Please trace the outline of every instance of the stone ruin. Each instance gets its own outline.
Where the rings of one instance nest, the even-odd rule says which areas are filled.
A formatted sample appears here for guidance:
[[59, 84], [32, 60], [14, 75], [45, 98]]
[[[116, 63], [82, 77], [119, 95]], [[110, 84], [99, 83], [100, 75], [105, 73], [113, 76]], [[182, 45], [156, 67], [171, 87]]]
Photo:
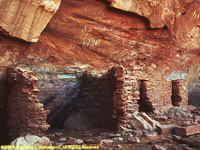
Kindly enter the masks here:
[[[129, 0], [125, 1], [119, 0], [61, 0], [36, 0], [32, 1], [22, 0], [0, 0], [0, 32], [0, 119], [0, 144], [4, 144], [20, 136], [24, 136], [31, 139], [27, 134], [31, 134], [39, 136], [48, 135], [47, 133], [61, 128], [70, 131], [76, 130], [80, 131], [85, 130], [89, 131], [98, 128], [102, 132], [118, 132], [114, 135], [105, 134], [110, 137], [121, 135], [126, 141], [139, 142], [130, 135], [156, 138], [155, 134], [167, 135], [172, 134], [188, 136], [199, 133], [199, 107], [200, 87], [199, 50], [200, 46], [199, 35], [199, 2], [190, 0], [185, 1], [177, 0], [165, 1], [161, 0], [149, 1]], [[184, 142], [178, 137], [172, 137], [179, 142]], [[100, 143], [110, 143], [105, 140]], [[76, 139], [70, 138], [71, 143]], [[38, 137], [38, 141], [43, 140]], [[160, 147], [155, 145], [155, 149]], [[187, 104], [198, 106], [195, 107]], [[22, 137], [18, 139], [26, 139]]]
[[[70, 124], [74, 119], [67, 121], [71, 114], [71, 111], [77, 107], [79, 110], [83, 109], [83, 112], [78, 112], [84, 119], [84, 113], [93, 113], [93, 123], [84, 122], [78, 125], [82, 126], [85, 123], [85, 126], [96, 127], [92, 125], [108, 124], [103, 128], [107, 128], [112, 131], [121, 132], [135, 130], [133, 114], [138, 111], [143, 112], [161, 112], [161, 109], [165, 108], [166, 109], [172, 106], [185, 107], [186, 109], [188, 102], [188, 95], [187, 82], [184, 80], [176, 80], [164, 83], [162, 86], [167, 86], [168, 91], [165, 91], [168, 101], [164, 102], [166, 105], [161, 108], [163, 102], [155, 101], [154, 95], [152, 95], [151, 88], [152, 88], [151, 83], [146, 80], [138, 80], [137, 76], [134, 75], [134, 72], [126, 70], [122, 67], [114, 67], [101, 77], [95, 80], [94, 77], [86, 75], [79, 70], [72, 72], [67, 71], [67, 72], [59, 74], [58, 73], [52, 74], [46, 79], [42, 74], [36, 73], [19, 67], [17, 68], [9, 68], [7, 72], [7, 84], [8, 88], [7, 93], [8, 97], [7, 98], [6, 108], [8, 112], [5, 121], [7, 120], [8, 136], [13, 139], [19, 136], [24, 136], [28, 134], [43, 136], [50, 126], [53, 128], [58, 128], [66, 125], [70, 130]], [[100, 109], [94, 105], [98, 105], [102, 108]], [[96, 114], [93, 109], [98, 109]], [[53, 84], [50, 85], [49, 78]], [[98, 114], [101, 110], [102, 115]], [[85, 110], [81, 107], [87, 107]], [[73, 126], [78, 123], [74, 122]], [[80, 87], [84, 85], [84, 89]], [[81, 94], [89, 94], [85, 96]], [[75, 110], [75, 118], [77, 112]], [[95, 102], [95, 97], [98, 100]], [[90, 100], [89, 96], [92, 96]], [[95, 89], [94, 91], [90, 89]]]

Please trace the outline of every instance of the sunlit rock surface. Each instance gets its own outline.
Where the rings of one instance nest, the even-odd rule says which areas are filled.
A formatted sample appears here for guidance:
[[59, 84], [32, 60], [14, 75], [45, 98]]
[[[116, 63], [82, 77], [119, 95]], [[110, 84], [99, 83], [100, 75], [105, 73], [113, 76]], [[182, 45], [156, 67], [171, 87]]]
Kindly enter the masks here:
[[[176, 12], [174, 7], [164, 19], [154, 19], [154, 24], [146, 15], [135, 12], [118, 7], [118, 9], [110, 7], [110, 2], [95, 0], [63, 0], [57, 12], [42, 33], [37, 43], [28, 43], [0, 33], [0, 83], [1, 95], [0, 104], [0, 122], [2, 125], [0, 130], [4, 130], [3, 126], [6, 126], [7, 94], [9, 87], [7, 87], [7, 68], [11, 66], [14, 68], [18, 66], [21, 68], [27, 68], [35, 74], [41, 75], [39, 85], [42, 90], [39, 101], [52, 100], [45, 108], [52, 109], [54, 102], [62, 101], [65, 97], [64, 89], [68, 85], [74, 84], [74, 82], [67, 82], [68, 75], [66, 73], [71, 74], [65, 69], [70, 66], [74, 69], [70, 71], [73, 74], [79, 72], [87, 72], [88, 75], [94, 77], [94, 81], [99, 81], [99, 78], [114, 66], [122, 66], [127, 69], [128, 78], [134, 77], [140, 83], [144, 83], [145, 87], [141, 92], [148, 90], [147, 95], [150, 104], [159, 111], [163, 110], [172, 105], [171, 101], [172, 87], [171, 80], [187, 80], [188, 74], [190, 75], [190, 71], [194, 64], [198, 66], [200, 62], [199, 58], [200, 54], [198, 43], [198, 20], [193, 19], [198, 17], [198, 1], [181, 1], [182, 6], [175, 1], [171, 4], [166, 3], [167, 8], [171, 10], [171, 6], [178, 7]], [[85, 103], [93, 102], [93, 98], [103, 99], [105, 95], [97, 94], [98, 85], [93, 85], [87, 84], [85, 90], [87, 94], [81, 93], [89, 100]], [[55, 6], [51, 3], [50, 8], [44, 0], [39, 9], [44, 10], [47, 17]], [[48, 93], [52, 87], [56, 87], [54, 92], [61, 94], [50, 99], [52, 93]], [[159, 3], [160, 9], [156, 7], [157, 12], [163, 12], [162, 8], [166, 2], [153, 1]], [[119, 1], [118, 5], [124, 4], [129, 1]], [[191, 38], [186, 36], [191, 33], [196, 35]], [[61, 84], [60, 80], [66, 80], [66, 85]], [[93, 87], [96, 87], [88, 94], [87, 90]], [[145, 2], [141, 1], [138, 6], [146, 4]], [[1, 135], [3, 140], [7, 133]], [[152, 16], [160, 14], [153, 12]], [[118, 1], [113, 1], [113, 6]], [[33, 31], [34, 35], [39, 32]], [[9, 4], [7, 0], [8, 6], [14, 6]], [[195, 15], [192, 15], [196, 9]], [[195, 82], [198, 82], [198, 76]], [[166, 24], [167, 28], [163, 28]], [[29, 7], [30, 12], [32, 7]], [[73, 112], [77, 117], [76, 112]], [[108, 89], [106, 89], [110, 93]]]
[[199, 27], [200, 20], [199, 16], [200, 16], [199, 12], [200, 12], [199, 8], [200, 4], [199, 1], [189, 0], [164, 0], [166, 1], [160, 0], [107, 0], [111, 2], [111, 6], [122, 10], [132, 12], [145, 17], [150, 21], [150, 27], [153, 28], [164, 28], [162, 27], [166, 26], [169, 28], [172, 38], [176, 41], [178, 46], [189, 49], [198, 48], [200, 44], [199, 35], [200, 34]]
[[61, 0], [30, 0], [32, 1], [26, 0], [21, 0], [23, 1], [17, 0], [0, 0], [0, 10], [1, 14], [0, 19], [0, 29], [12, 36], [15, 37], [31, 42], [37, 42], [40, 35], [42, 31], [43, 31], [47, 24], [58, 9], [61, 2]]

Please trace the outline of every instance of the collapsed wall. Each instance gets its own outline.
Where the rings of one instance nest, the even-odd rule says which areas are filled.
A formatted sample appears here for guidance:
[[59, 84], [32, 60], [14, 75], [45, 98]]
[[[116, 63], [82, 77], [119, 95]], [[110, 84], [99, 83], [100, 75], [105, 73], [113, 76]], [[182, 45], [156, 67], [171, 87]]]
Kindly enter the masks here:
[[111, 76], [115, 79], [114, 84], [115, 82], [115, 87], [113, 92], [113, 96], [114, 106], [116, 111], [117, 125], [117, 131], [121, 132], [134, 127], [131, 127], [132, 123], [132, 114], [139, 111], [146, 112], [154, 112], [156, 113], [161, 112], [166, 109], [173, 106], [173, 105], [182, 107], [186, 107], [188, 104], [188, 82], [185, 80], [173, 80], [175, 81], [167, 80], [158, 80], [154, 79], [146, 80], [142, 80], [141, 76], [139, 76], [138, 72], [128, 70], [122, 67], [113, 67], [109, 72]]
[[[58, 67], [56, 74], [54, 70], [44, 72], [37, 68], [38, 72], [34, 72], [18, 68], [9, 68], [7, 76], [3, 76], [7, 84], [7, 77], [8, 79], [8, 89], [4, 95], [7, 95], [7, 102], [4, 104], [7, 109], [8, 115], [6, 119], [4, 116], [4, 121], [7, 122], [7, 127], [9, 130], [9, 136], [12, 138], [22, 135], [31, 134], [42, 136], [49, 127], [47, 121], [55, 128], [63, 127], [71, 130], [70, 125], [77, 128], [85, 127], [96, 128], [105, 128], [120, 132], [131, 130], [135, 130], [135, 122], [134, 117], [137, 121], [137, 112], [140, 111], [147, 112], [151, 112], [161, 109], [154, 106], [162, 105], [164, 107], [163, 101], [171, 99], [165, 103], [171, 108], [174, 99], [178, 99], [178, 104], [182, 107], [187, 106], [188, 99], [187, 96], [187, 83], [185, 80], [181, 80], [157, 82], [156, 84], [160, 83], [163, 87], [167, 87], [169, 89], [160, 93], [158, 92], [164, 89], [157, 89], [158, 93], [154, 94], [156, 92], [154, 87], [149, 80], [139, 80], [137, 72], [130, 71], [122, 67], [114, 67], [104, 74], [95, 73], [96, 77], [89, 74], [84, 74], [79, 67], [69, 67], [64, 69]], [[155, 98], [154, 100], [156, 94], [160, 94], [161, 97], [167, 97], [157, 104]], [[45, 109], [51, 109], [51, 112], [44, 110]], [[140, 103], [142, 99], [144, 104]], [[76, 122], [78, 118], [79, 123]]]
[[37, 78], [32, 74], [34, 73], [24, 71], [21, 69], [17, 69], [9, 68], [8, 71], [8, 84], [9, 90], [8, 94], [7, 111], [8, 112], [7, 123], [9, 130], [9, 135], [11, 139], [28, 134], [38, 135], [39, 136], [43, 136], [45, 131], [50, 127], [46, 122], [47, 116], [49, 112], [48, 110], [44, 110], [43, 106], [38, 99], [37, 94], [39, 90], [36, 85]]

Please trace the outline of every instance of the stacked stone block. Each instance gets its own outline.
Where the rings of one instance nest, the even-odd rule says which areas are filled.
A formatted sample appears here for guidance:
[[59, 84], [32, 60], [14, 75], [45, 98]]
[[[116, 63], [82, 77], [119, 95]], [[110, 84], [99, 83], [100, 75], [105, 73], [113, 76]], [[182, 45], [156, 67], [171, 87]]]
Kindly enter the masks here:
[[185, 80], [173, 80], [172, 83], [172, 102], [174, 106], [179, 106], [183, 107], [187, 106], [188, 102], [188, 82]]
[[39, 136], [43, 136], [45, 131], [50, 127], [46, 122], [47, 118], [48, 110], [44, 110], [43, 106], [40, 102], [37, 97], [37, 95], [40, 90], [36, 88], [37, 79], [38, 78], [34, 77], [33, 73], [24, 71], [19, 69], [14, 69], [10, 68], [8, 71], [8, 81], [9, 85], [8, 85], [10, 90], [9, 93], [7, 110], [8, 112], [8, 121], [9, 135], [11, 139], [13, 139], [19, 136], [23, 136], [29, 134], [37, 135]]
[[128, 129], [129, 127], [128, 123], [131, 119], [131, 114], [132, 114], [137, 111], [139, 107], [138, 104], [139, 97], [138, 84], [136, 79], [132, 73], [133, 72], [130, 72], [121, 67], [114, 67], [116, 68], [112, 68], [112, 70], [115, 80], [115, 87], [114, 91], [113, 98], [115, 105], [117, 117], [117, 128], [118, 132], [122, 132]]

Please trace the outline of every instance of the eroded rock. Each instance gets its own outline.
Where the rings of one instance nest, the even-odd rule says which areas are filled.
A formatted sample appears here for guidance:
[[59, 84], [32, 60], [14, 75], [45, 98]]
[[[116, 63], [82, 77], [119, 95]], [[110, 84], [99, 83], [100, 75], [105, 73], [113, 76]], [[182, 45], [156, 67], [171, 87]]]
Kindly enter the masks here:
[[31, 1], [23, 0], [22, 1], [18, 0], [9, 0], [5, 1], [1, 0], [0, 3], [0, 13], [1, 11], [0, 24], [1, 30], [5, 31], [6, 32], [11, 36], [19, 38], [29, 42], [37, 42], [40, 35], [52, 17], [58, 9], [61, 2], [61, 0], [35, 0]]
[[145, 17], [149, 19], [151, 28], [162, 28], [166, 25], [169, 29], [171, 33], [172, 37], [174, 37], [177, 42], [177, 45], [189, 49], [194, 49], [199, 47], [200, 46], [199, 35], [200, 37], [199, 26], [200, 21], [199, 15], [200, 17], [199, 10], [199, 5], [200, 5], [198, 1], [188, 0], [169, 0], [165, 1], [159, 0], [150, 0], [146, 1], [142, 0], [125, 0], [127, 1], [119, 0], [107, 0], [111, 2], [111, 6], [119, 9], [127, 11], [132, 12]]

